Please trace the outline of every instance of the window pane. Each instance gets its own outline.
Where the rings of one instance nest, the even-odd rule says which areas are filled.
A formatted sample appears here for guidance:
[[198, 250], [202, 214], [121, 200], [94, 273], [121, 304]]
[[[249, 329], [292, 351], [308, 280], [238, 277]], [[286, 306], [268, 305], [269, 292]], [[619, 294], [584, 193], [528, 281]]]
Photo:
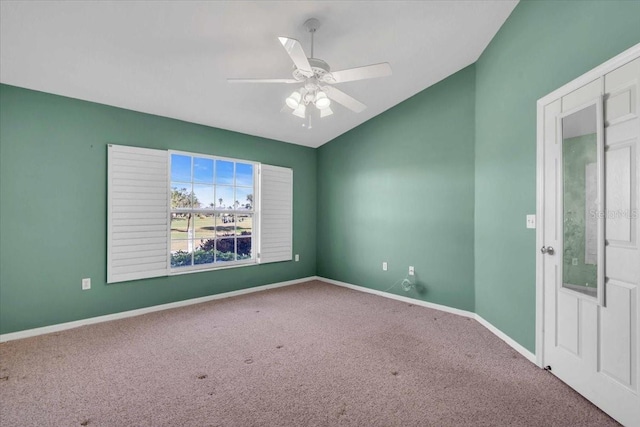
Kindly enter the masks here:
[[215, 253], [215, 239], [205, 239], [203, 240], [199, 240], [199, 245], [196, 249], [194, 253], [194, 265], [209, 264], [214, 263]]
[[251, 248], [252, 242], [251, 244], [252, 239], [244, 237], [237, 239], [237, 259], [239, 260], [246, 259], [250, 259], [252, 255]]
[[[171, 154], [171, 209], [180, 209], [253, 210], [254, 181], [256, 172], [253, 164], [177, 154]], [[172, 213], [170, 217], [171, 225], [171, 267], [179, 267], [226, 262], [252, 258], [253, 213], [249, 212], [239, 215], [212, 211], [211, 213]]]
[[193, 222], [192, 214], [188, 214], [174, 213], [171, 217], [171, 239], [187, 239], [192, 237], [194, 225]]
[[195, 235], [195, 239], [210, 238], [215, 238], [215, 219], [213, 214], [202, 215], [200, 214], [196, 214], [194, 223]]
[[236, 187], [236, 201], [239, 201], [237, 209], [252, 209], [253, 199], [253, 188]]
[[189, 241], [185, 239], [186, 240], [172, 240], [171, 243], [171, 252], [173, 253], [178, 251], [189, 252]]
[[216, 231], [215, 233], [217, 237], [230, 237], [235, 235], [235, 219], [233, 214], [218, 214], [216, 217]]
[[221, 184], [232, 185], [233, 183], [234, 163], [228, 161], [216, 160], [216, 184]]
[[241, 214], [243, 215], [237, 215], [236, 231], [236, 235], [248, 236], [252, 234], [252, 219], [253, 219], [251, 215]]
[[192, 206], [193, 193], [191, 184], [183, 183], [179, 183], [171, 182], [171, 208], [191, 208]]
[[171, 154], [171, 181], [191, 182], [191, 157], [177, 154]]
[[188, 249], [189, 241], [185, 240], [171, 240], [171, 267], [183, 267], [192, 265], [192, 252]]
[[241, 163], [236, 163], [236, 185], [241, 186], [253, 187], [253, 165], [249, 164]]
[[235, 239], [220, 239], [216, 241], [216, 261], [219, 262], [235, 261]]
[[193, 189], [194, 193], [193, 206], [195, 208], [207, 208], [214, 209], [214, 189], [213, 185], [194, 184]]
[[216, 197], [217, 205], [219, 209], [232, 209], [234, 202], [234, 196], [233, 187], [229, 186], [216, 186]]
[[197, 183], [202, 183], [213, 184], [214, 174], [214, 163], [213, 159], [195, 157], [193, 163], [193, 181]]

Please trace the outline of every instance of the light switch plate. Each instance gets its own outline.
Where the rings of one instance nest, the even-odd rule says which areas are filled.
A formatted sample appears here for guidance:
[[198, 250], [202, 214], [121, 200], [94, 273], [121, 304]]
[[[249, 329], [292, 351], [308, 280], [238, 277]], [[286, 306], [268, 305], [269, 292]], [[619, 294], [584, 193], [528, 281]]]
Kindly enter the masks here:
[[82, 281], [82, 290], [87, 290], [91, 289], [91, 279], [89, 278], [83, 278]]
[[383, 271], [387, 271], [388, 270], [388, 266], [387, 262], [383, 262], [382, 265], [382, 267]]
[[529, 214], [531, 215], [526, 215], [526, 228], [533, 229], [537, 228], [536, 227], [536, 215], [534, 214]]

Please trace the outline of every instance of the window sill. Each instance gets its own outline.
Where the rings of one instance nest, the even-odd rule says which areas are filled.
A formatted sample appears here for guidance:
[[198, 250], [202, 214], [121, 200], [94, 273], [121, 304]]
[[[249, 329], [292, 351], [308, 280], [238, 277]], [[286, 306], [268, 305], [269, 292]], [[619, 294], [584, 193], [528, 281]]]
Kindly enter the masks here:
[[203, 266], [195, 267], [184, 267], [170, 268], [169, 272], [169, 276], [171, 276], [187, 274], [203, 272], [207, 272], [230, 269], [244, 267], [259, 265], [256, 259], [251, 260], [229, 263], [220, 264], [213, 266], [209, 264]]

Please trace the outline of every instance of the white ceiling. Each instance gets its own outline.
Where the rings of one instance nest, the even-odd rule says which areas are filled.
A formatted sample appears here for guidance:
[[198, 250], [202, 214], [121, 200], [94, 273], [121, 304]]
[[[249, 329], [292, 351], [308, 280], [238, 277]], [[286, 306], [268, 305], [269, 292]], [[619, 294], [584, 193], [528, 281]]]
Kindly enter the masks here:
[[[47, 1], [1, 1], [0, 6], [0, 82], [8, 84], [216, 127], [312, 147], [318, 147], [461, 69], [475, 62], [516, 5], [516, 0], [478, 1], [229, 1], [222, 2], [136, 1], [71, 2]], [[315, 37], [315, 57], [323, 59], [335, 70], [388, 61], [394, 70], [391, 77], [342, 84], [335, 86], [369, 106], [363, 113], [354, 113], [340, 106], [333, 106], [334, 116], [314, 120], [312, 129], [302, 128], [303, 120], [282, 109], [285, 99], [296, 86], [280, 84], [231, 85], [226, 82], [227, 77], [290, 78], [293, 65], [276, 36], [286, 36], [299, 39], [309, 55], [310, 38], [302, 24], [309, 17], [318, 17], [322, 25]]]

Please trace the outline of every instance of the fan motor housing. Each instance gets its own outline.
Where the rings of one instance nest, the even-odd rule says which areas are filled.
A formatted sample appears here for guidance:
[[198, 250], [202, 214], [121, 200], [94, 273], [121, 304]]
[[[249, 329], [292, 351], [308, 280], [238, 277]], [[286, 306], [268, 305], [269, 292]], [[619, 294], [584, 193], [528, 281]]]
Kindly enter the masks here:
[[[330, 72], [330, 66], [324, 61], [320, 59], [314, 58], [308, 58], [309, 63], [316, 79], [322, 80], [324, 76]], [[293, 72], [293, 76], [296, 80], [303, 81], [307, 78], [296, 68]]]

